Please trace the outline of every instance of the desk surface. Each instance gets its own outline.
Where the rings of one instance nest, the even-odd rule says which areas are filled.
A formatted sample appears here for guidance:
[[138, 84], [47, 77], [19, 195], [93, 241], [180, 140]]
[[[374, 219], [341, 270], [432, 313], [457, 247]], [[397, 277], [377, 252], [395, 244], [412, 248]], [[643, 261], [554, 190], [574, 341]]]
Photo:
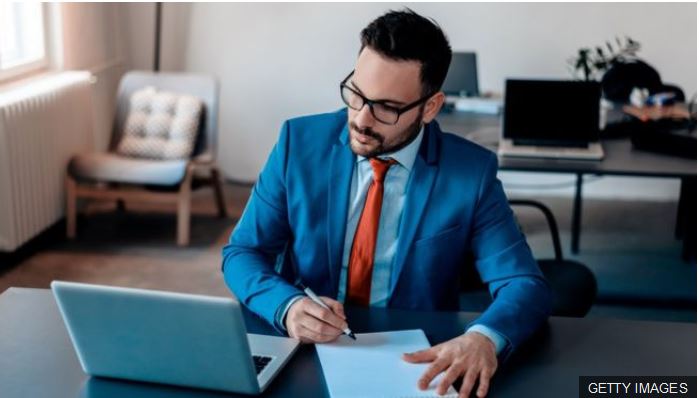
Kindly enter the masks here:
[[[505, 397], [535, 396], [542, 397], [572, 397], [578, 395], [578, 376], [681, 375], [696, 375], [696, 324], [633, 321], [593, 318], [588, 319], [552, 318], [547, 326], [501, 368], [493, 382], [490, 396]], [[135, 396], [152, 398], [169, 397], [217, 397], [234, 395], [205, 391], [87, 377], [82, 371], [50, 291], [43, 289], [10, 288], [0, 296], [0, 384], [3, 398], [37, 397], [70, 398], [79, 397], [102, 398]], [[423, 328], [432, 344], [447, 340], [461, 333], [465, 325], [478, 314], [458, 312], [414, 312], [397, 310], [348, 308], [347, 313], [355, 332], [363, 332]], [[327, 390], [313, 345], [303, 345], [267, 390], [265, 396], [276, 397], [327, 397]], [[271, 334], [271, 329], [259, 319], [246, 312], [246, 323], [250, 332]]]
[[[512, 158], [500, 158], [500, 170], [521, 171], [575, 173], [638, 176], [679, 178], [696, 176], [697, 167], [696, 160], [689, 159], [634, 149], [629, 138], [624, 139], [611, 139], [603, 140], [602, 144], [605, 152], [605, 158], [600, 161]], [[487, 115], [459, 112], [440, 113], [437, 118], [443, 131], [453, 133], [472, 140], [496, 152], [501, 126], [499, 116]]]

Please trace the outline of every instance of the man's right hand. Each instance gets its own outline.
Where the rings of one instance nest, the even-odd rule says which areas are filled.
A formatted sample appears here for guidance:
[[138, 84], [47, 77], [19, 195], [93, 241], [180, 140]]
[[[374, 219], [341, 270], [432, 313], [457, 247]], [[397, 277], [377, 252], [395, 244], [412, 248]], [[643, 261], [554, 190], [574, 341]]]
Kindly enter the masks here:
[[308, 297], [304, 297], [293, 304], [289, 309], [286, 316], [285, 325], [290, 337], [298, 339], [303, 342], [310, 343], [324, 343], [333, 341], [342, 334], [344, 329], [348, 327], [342, 304], [334, 300], [327, 297], [319, 297], [331, 310], [326, 309], [316, 303]]

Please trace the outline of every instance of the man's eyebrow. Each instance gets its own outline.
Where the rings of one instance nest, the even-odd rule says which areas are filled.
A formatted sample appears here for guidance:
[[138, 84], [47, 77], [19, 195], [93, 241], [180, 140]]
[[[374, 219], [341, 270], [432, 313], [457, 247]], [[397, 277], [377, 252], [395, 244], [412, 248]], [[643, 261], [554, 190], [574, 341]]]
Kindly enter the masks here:
[[[376, 100], [372, 100], [373, 102], [380, 103], [387, 103], [394, 104], [398, 106], [406, 105], [405, 104], [405, 102], [392, 99], [378, 99]], [[357, 90], [360, 94], [364, 95], [363, 91], [361, 90], [353, 80], [350, 80], [350, 82], [356, 91]]]

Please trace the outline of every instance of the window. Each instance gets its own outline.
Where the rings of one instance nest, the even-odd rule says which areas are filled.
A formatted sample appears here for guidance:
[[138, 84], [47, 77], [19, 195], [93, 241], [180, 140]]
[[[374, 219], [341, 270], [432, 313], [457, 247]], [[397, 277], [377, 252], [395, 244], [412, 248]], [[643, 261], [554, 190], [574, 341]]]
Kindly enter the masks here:
[[1, 80], [47, 67], [45, 21], [44, 7], [41, 3], [7, 2], [0, 2], [0, 80]]

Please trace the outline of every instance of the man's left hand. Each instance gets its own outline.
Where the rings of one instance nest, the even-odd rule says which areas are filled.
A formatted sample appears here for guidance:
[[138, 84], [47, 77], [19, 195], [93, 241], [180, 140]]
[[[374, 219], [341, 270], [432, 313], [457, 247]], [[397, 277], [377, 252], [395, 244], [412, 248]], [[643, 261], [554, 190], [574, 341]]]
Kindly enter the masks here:
[[497, 358], [494, 344], [488, 337], [476, 332], [470, 332], [430, 348], [412, 353], [407, 353], [402, 356], [404, 360], [411, 363], [432, 363], [418, 381], [418, 388], [425, 390], [436, 376], [443, 372], [444, 374], [437, 388], [437, 393], [443, 396], [458, 377], [463, 376], [463, 380], [459, 394], [459, 398], [468, 398], [476, 382], [480, 382], [476, 395], [481, 398], [485, 397], [488, 391], [490, 381], [497, 368]]

